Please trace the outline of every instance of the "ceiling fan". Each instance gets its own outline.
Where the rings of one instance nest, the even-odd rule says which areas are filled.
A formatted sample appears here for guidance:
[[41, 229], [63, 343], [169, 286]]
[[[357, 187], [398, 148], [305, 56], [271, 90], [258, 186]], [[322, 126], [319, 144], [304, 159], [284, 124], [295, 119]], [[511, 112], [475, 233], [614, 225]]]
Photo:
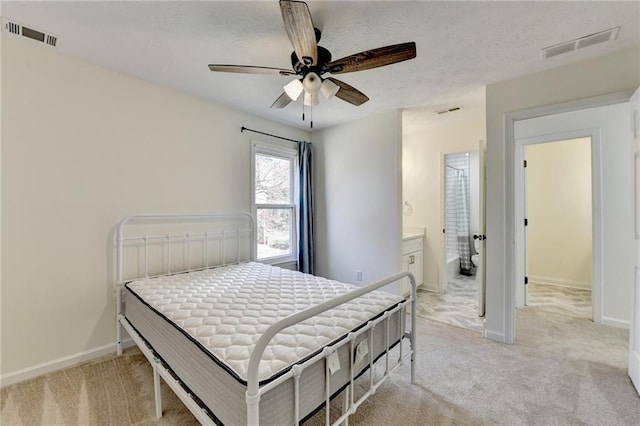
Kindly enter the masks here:
[[346, 83], [332, 77], [322, 77], [326, 74], [339, 74], [370, 69], [408, 60], [416, 57], [416, 42], [411, 42], [387, 46], [365, 51], [332, 61], [331, 53], [326, 48], [316, 45], [321, 36], [321, 31], [314, 27], [307, 3], [302, 1], [280, 0], [279, 4], [285, 28], [294, 50], [291, 55], [292, 69], [286, 69], [256, 66], [209, 64], [210, 71], [222, 72], [281, 75], [297, 77], [284, 87], [284, 91], [271, 106], [271, 108], [283, 108], [293, 101], [297, 100], [304, 91], [304, 105], [311, 106], [319, 104], [318, 91], [328, 99], [334, 96], [356, 106], [362, 105], [370, 99], [363, 93]]

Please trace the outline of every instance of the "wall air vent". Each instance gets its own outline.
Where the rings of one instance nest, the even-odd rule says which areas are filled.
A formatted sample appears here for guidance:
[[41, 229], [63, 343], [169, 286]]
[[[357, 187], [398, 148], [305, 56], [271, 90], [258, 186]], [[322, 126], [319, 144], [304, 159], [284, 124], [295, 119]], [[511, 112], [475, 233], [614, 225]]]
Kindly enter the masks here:
[[15, 21], [2, 17], [1, 21], [2, 25], [2, 32], [13, 34], [17, 36], [21, 36], [47, 45], [52, 47], [56, 47], [58, 42], [58, 37], [52, 34], [41, 31], [24, 25]]
[[615, 40], [619, 34], [620, 26], [613, 28], [565, 42], [544, 48], [541, 50], [542, 59], [546, 59], [583, 48], [606, 42]]
[[437, 112], [435, 113], [440, 115], [452, 112], [458, 111], [462, 109], [462, 107], [458, 106], [454, 107], [453, 107], [446, 109], [438, 110], [434, 112]]

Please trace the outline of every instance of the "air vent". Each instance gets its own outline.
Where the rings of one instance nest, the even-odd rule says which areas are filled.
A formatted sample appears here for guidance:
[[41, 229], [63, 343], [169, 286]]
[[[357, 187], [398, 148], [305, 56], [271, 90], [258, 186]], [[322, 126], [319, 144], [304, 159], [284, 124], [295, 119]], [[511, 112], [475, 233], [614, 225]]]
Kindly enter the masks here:
[[42, 43], [52, 47], [56, 47], [58, 42], [58, 37], [52, 34], [26, 26], [15, 21], [2, 17], [2, 31]]
[[20, 26], [17, 24], [13, 22], [7, 22], [6, 26], [6, 30], [14, 34], [20, 34]]
[[574, 51], [583, 48], [606, 42], [615, 40], [621, 27], [617, 27], [613, 28], [589, 35], [542, 49], [542, 59], [547, 59], [556, 56]]
[[453, 107], [446, 109], [435, 111], [439, 115], [448, 113], [458, 111], [462, 109], [462, 107], [458, 106], [454, 107]]

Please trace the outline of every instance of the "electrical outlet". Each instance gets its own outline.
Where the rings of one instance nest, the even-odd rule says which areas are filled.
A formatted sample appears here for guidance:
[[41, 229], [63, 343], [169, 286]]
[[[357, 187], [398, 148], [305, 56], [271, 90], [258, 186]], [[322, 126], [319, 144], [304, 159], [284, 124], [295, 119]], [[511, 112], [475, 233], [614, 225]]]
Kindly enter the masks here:
[[356, 280], [358, 281], [362, 281], [362, 271], [358, 270], [356, 272]]

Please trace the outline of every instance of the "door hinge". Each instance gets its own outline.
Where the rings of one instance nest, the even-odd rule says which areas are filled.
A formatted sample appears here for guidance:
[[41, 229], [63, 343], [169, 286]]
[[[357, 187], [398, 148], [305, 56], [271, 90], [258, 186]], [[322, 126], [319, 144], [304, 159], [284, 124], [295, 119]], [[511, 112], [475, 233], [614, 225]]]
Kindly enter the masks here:
[[529, 281], [527, 276], [525, 276], [524, 279], [524, 283], [525, 285], [528, 284]]
[[524, 226], [528, 226], [528, 220], [526, 217], [524, 220]]
[[524, 160], [523, 163], [523, 167], [526, 168], [527, 166], [527, 160]]

